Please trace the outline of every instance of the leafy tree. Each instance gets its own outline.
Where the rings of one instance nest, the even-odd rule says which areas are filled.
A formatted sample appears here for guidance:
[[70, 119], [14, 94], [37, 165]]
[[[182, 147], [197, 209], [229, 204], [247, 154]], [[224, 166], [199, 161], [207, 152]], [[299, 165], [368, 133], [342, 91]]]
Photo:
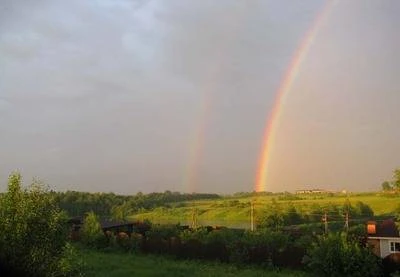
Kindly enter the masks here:
[[400, 168], [396, 169], [395, 169], [393, 173], [393, 181], [391, 182], [386, 181], [382, 183], [382, 190], [384, 191], [388, 191], [395, 190], [400, 191]]
[[318, 204], [317, 203], [313, 203], [310, 208], [309, 214], [307, 214], [308, 221], [313, 222], [321, 222], [321, 218], [323, 213], [324, 213], [324, 209]]
[[355, 205], [355, 208], [356, 214], [360, 215], [362, 217], [371, 217], [375, 214], [374, 213], [371, 207], [368, 205], [360, 201], [357, 201]]
[[395, 210], [394, 213], [395, 211], [396, 217], [396, 218], [399, 224], [400, 224], [400, 205], [399, 203]]
[[284, 226], [285, 221], [284, 216], [279, 210], [273, 209], [267, 212], [261, 217], [259, 227], [263, 228], [267, 228], [278, 231], [279, 230]]
[[389, 183], [391, 182], [385, 181], [381, 184], [381, 186], [383, 191], [389, 191], [393, 190], [393, 188], [391, 184]]
[[111, 215], [112, 219], [119, 221], [126, 221], [129, 215], [132, 214], [133, 210], [128, 202], [124, 202], [123, 204], [115, 206], [112, 207], [111, 211]]
[[324, 276], [335, 277], [348, 276], [361, 277], [368, 276], [375, 277], [382, 276], [381, 260], [376, 256], [367, 248], [361, 246], [359, 242], [353, 240], [349, 240], [346, 235], [340, 234], [332, 233], [327, 236], [323, 236], [319, 237], [318, 241], [311, 246], [305, 260], [309, 267], [314, 271], [317, 276]]
[[239, 238], [235, 239], [235, 243], [231, 249], [231, 260], [238, 263], [244, 263], [251, 262], [262, 263], [272, 265], [274, 258], [275, 254], [282, 251], [288, 244], [288, 236], [280, 232], [270, 230], [270, 229], [261, 229], [251, 232], [247, 231]]
[[95, 213], [93, 212], [89, 212], [85, 217], [81, 231], [82, 241], [85, 244], [90, 247], [99, 248], [106, 247], [107, 245], [107, 240], [102, 230], [101, 225]]
[[367, 232], [365, 224], [356, 224], [358, 225], [351, 226], [348, 231], [348, 237], [349, 239], [353, 239], [354, 241], [358, 241], [361, 239], [366, 237], [367, 236]]
[[394, 174], [393, 178], [394, 176], [393, 186], [395, 189], [400, 190], [400, 168], [395, 170], [393, 176]]
[[[113, 207], [123, 205], [125, 210], [128, 205], [132, 212], [136, 212], [144, 209], [145, 210], [152, 209], [156, 207], [166, 207], [173, 203], [184, 201], [203, 199], [217, 199], [221, 197], [216, 194], [194, 193], [196, 194], [182, 194], [178, 192], [173, 192], [167, 191], [163, 193], [156, 193], [144, 194], [139, 192], [135, 195], [117, 195], [113, 193], [92, 193], [84, 192], [69, 191], [65, 192], [53, 192], [51, 193], [55, 200], [63, 210], [67, 211], [70, 216], [80, 216], [92, 211], [98, 215], [104, 217], [119, 215], [117, 217], [121, 217], [120, 211], [113, 210]], [[130, 203], [125, 206], [124, 203]], [[117, 210], [121, 210], [118, 207]]]
[[69, 262], [68, 256], [69, 252], [66, 247], [67, 235], [66, 216], [58, 207], [55, 202], [46, 189], [39, 182], [34, 182], [32, 185], [25, 189], [21, 187], [22, 178], [19, 173], [13, 173], [9, 178], [7, 192], [0, 198], [0, 265], [12, 276], [67, 276], [72, 273], [68, 270], [73, 267]]
[[293, 205], [290, 205], [288, 209], [286, 211], [283, 216], [285, 225], [292, 225], [301, 224], [303, 220], [301, 215], [296, 209]]

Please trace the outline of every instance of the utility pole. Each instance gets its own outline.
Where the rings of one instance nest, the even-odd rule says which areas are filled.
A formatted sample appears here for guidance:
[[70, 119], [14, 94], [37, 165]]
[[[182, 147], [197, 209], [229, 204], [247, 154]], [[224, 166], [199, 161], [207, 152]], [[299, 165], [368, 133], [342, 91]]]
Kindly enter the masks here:
[[194, 230], [195, 229], [197, 228], [197, 211], [196, 207], [193, 207], [192, 216], [192, 222], [191, 226]]
[[350, 205], [351, 207], [350, 201], [348, 197], [349, 196], [347, 196], [345, 204], [346, 211], [345, 216], [345, 223], [344, 228], [346, 232], [347, 233], [348, 233], [349, 225], [349, 217]]
[[323, 218], [323, 220], [325, 227], [325, 233], [327, 236], [328, 232], [328, 219], [326, 211]]
[[251, 231], [254, 231], [254, 204], [253, 200], [250, 202], [251, 206], [251, 216], [250, 214], [251, 218]]
[[344, 226], [346, 233], [348, 233], [349, 225], [349, 213], [350, 212], [346, 211], [345, 218], [345, 226]]

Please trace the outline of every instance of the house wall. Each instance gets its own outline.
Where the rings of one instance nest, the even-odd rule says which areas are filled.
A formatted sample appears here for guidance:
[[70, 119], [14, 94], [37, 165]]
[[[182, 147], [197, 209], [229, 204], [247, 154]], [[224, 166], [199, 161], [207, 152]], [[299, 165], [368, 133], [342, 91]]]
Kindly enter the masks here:
[[380, 248], [381, 252], [380, 256], [383, 258], [384, 258], [390, 254], [391, 254], [390, 249], [390, 247], [389, 240], [385, 239], [381, 239], [380, 242]]
[[400, 242], [400, 238], [388, 238], [386, 239], [381, 239], [380, 241], [381, 257], [384, 258], [389, 255], [391, 254], [390, 249], [390, 242]]
[[399, 242], [400, 244], [400, 237], [368, 237], [367, 242], [368, 246], [371, 247], [372, 252], [378, 256], [382, 258], [384, 258], [391, 254], [390, 245], [391, 242]]
[[380, 240], [378, 239], [368, 239], [368, 244], [372, 249], [372, 251], [375, 255], [380, 256], [381, 256], [380, 247]]

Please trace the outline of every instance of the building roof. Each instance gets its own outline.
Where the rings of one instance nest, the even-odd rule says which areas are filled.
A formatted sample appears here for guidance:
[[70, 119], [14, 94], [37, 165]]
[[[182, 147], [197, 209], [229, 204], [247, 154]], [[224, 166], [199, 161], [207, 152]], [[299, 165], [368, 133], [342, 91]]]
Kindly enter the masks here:
[[374, 222], [370, 222], [367, 224], [375, 224], [376, 226], [376, 230], [375, 234], [369, 234], [370, 237], [383, 237], [381, 238], [388, 237], [400, 237], [399, 231], [394, 221], [395, 220], [389, 219], [387, 220], [385, 220], [379, 223]]
[[[129, 226], [138, 225], [141, 223], [137, 221], [128, 221], [130, 222], [124, 221], [116, 221], [104, 220], [100, 220], [100, 224], [102, 229], [114, 228], [121, 227]], [[68, 221], [69, 224], [82, 225], [84, 221], [84, 217], [82, 216], [79, 216], [71, 218]]]
[[135, 222], [131, 222], [117, 221], [102, 221], [101, 224], [102, 229], [115, 228], [120, 227], [131, 226], [135, 225]]

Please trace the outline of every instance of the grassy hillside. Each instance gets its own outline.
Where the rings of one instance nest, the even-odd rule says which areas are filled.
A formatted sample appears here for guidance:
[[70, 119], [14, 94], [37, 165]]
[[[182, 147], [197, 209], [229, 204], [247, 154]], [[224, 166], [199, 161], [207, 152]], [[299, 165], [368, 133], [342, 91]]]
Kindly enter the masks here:
[[141, 276], [166, 277], [171, 276], [176, 277], [183, 276], [181, 277], [191, 276], [195, 277], [206, 276], [210, 277], [215, 276], [226, 276], [231, 277], [235, 276], [248, 277], [258, 276], [273, 277], [300, 276], [306, 276], [301, 272], [294, 272], [290, 271], [276, 272], [264, 270], [260, 268], [255, 268], [239, 269], [231, 265], [223, 264], [191, 261], [175, 260], [159, 256], [151, 256], [135, 255], [123, 253], [107, 253], [90, 250], [82, 250], [83, 258], [86, 265], [86, 276], [101, 277]]
[[273, 202], [280, 206], [284, 209], [290, 205], [292, 205], [302, 212], [306, 213], [316, 206], [326, 207], [330, 205], [343, 205], [347, 198], [353, 206], [359, 201], [363, 202], [371, 207], [375, 215], [384, 215], [393, 214], [396, 209], [400, 204], [400, 197], [396, 197], [377, 193], [363, 193], [359, 194], [336, 194], [316, 195], [310, 194], [306, 195], [278, 194], [250, 197], [228, 197], [216, 200], [208, 200], [192, 201], [177, 203], [168, 208], [162, 207], [156, 208], [150, 211], [139, 213], [132, 216], [132, 218], [141, 220], [146, 219], [156, 223], [173, 223], [190, 224], [194, 209], [196, 211], [197, 219], [200, 224], [215, 225], [224, 225], [234, 227], [241, 227], [245, 228], [249, 226], [250, 206], [252, 200], [255, 204], [255, 213], [261, 213]]

